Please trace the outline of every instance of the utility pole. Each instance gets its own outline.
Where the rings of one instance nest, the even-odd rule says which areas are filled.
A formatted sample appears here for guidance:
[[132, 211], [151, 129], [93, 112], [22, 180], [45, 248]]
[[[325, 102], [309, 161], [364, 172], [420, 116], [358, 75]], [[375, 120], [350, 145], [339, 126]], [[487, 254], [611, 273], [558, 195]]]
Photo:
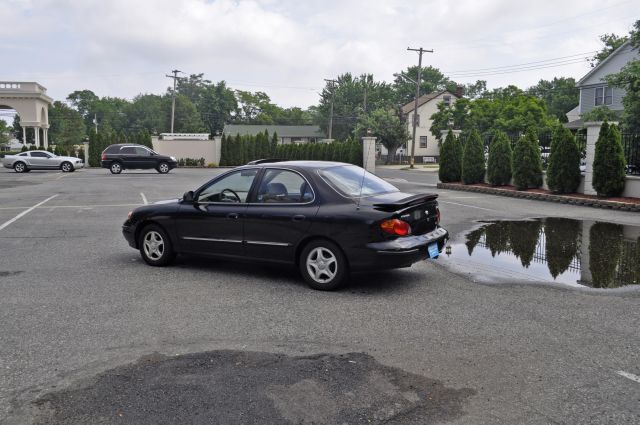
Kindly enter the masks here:
[[179, 77], [177, 75], [178, 73], [182, 73], [182, 71], [178, 70], [172, 70], [173, 75], [166, 75], [166, 77], [174, 79], [173, 80], [172, 105], [171, 118], [171, 131], [169, 132], [173, 133], [174, 131], [174, 125], [175, 109], [176, 89], [177, 81]]
[[330, 83], [331, 91], [331, 96], [330, 113], [328, 131], [328, 139], [332, 139], [332, 130], [333, 120], [334, 100], [335, 88], [334, 84], [337, 83], [337, 80], [329, 79], [325, 79], [326, 82]]
[[412, 48], [408, 47], [407, 50], [410, 51], [417, 51], [419, 54], [418, 72], [416, 84], [416, 94], [414, 103], [413, 120], [412, 144], [411, 149], [410, 164], [410, 168], [414, 168], [414, 157], [416, 141], [416, 131], [418, 115], [418, 99], [420, 95], [421, 70], [422, 60], [422, 54], [425, 52], [433, 53], [433, 50], [426, 50], [421, 47], [417, 49]]

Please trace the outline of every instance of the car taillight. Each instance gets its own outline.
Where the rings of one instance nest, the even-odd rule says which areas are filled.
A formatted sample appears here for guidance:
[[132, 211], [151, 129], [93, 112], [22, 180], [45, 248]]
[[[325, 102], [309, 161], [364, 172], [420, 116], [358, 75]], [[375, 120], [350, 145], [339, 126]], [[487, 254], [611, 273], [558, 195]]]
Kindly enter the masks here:
[[403, 236], [409, 235], [411, 233], [411, 229], [410, 225], [406, 222], [398, 219], [393, 219], [384, 221], [380, 225], [381, 229], [385, 232], [392, 235]]
[[436, 223], [439, 224], [441, 218], [441, 214], [439, 208], [436, 208]]
[[104, 151], [101, 156], [101, 160], [104, 160], [102, 161], [106, 160], [106, 154]]

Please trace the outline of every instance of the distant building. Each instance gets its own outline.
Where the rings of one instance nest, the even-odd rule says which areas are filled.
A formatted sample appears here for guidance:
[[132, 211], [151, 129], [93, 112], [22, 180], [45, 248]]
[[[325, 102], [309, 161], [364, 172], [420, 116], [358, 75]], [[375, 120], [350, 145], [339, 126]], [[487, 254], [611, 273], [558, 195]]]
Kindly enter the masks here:
[[583, 124], [582, 115], [589, 112], [599, 106], [605, 106], [614, 111], [623, 111], [622, 99], [626, 93], [624, 89], [616, 87], [612, 87], [607, 84], [604, 78], [608, 75], [618, 73], [625, 65], [631, 61], [640, 59], [640, 51], [636, 48], [634, 49], [629, 41], [627, 41], [592, 69], [581, 79], [576, 84], [580, 91], [579, 105], [575, 108], [567, 113], [568, 122], [565, 127], [573, 129], [581, 128]]
[[[430, 128], [433, 123], [431, 116], [438, 111], [438, 104], [443, 102], [447, 105], [453, 105], [461, 96], [461, 92], [457, 94], [446, 90], [424, 94], [418, 98], [418, 108], [416, 133], [415, 162], [417, 163], [438, 161], [439, 155], [439, 145], [435, 135], [431, 132]], [[402, 107], [402, 112], [406, 117], [407, 128], [410, 138], [407, 143], [398, 149], [396, 155], [408, 156], [411, 152], [412, 134], [413, 128], [412, 124], [413, 120], [415, 101], [411, 101]], [[381, 155], [388, 155], [386, 150], [382, 145], [381, 150]]]
[[288, 144], [315, 143], [325, 139], [325, 135], [322, 131], [319, 126], [311, 125], [258, 125], [226, 124], [223, 130], [223, 134], [228, 137], [233, 137], [239, 134], [242, 136], [247, 135], [254, 136], [267, 130], [270, 137], [276, 132], [280, 144]]

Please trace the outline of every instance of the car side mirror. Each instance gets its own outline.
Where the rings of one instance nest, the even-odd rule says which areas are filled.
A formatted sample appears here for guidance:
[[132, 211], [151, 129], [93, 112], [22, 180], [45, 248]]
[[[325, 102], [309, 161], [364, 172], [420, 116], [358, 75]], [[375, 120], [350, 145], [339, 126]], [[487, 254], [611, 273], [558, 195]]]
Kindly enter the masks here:
[[183, 194], [183, 202], [194, 202], [194, 192], [192, 191], [188, 191]]

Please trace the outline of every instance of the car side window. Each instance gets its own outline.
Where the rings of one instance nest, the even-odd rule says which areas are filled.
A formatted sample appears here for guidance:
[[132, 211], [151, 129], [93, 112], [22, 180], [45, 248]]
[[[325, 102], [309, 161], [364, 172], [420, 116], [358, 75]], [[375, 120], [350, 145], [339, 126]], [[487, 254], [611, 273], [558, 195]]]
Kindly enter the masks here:
[[33, 157], [42, 158], [49, 158], [51, 157], [47, 154], [43, 152], [31, 152], [31, 156]]
[[257, 168], [237, 171], [227, 175], [220, 179], [215, 181], [200, 191], [197, 198], [197, 202], [201, 203], [210, 202], [239, 203], [245, 203], [254, 180], [257, 174]]
[[25, 153], [21, 153], [17, 156], [25, 157], [29, 156], [29, 153], [27, 152], [23, 152]]
[[258, 190], [257, 199], [257, 203], [305, 203], [312, 202], [314, 198], [314, 194], [309, 184], [301, 175], [294, 171], [278, 169], [268, 169], [264, 174]]
[[120, 153], [123, 154], [135, 155], [136, 153], [136, 151], [134, 147], [123, 147], [120, 149]]
[[135, 147], [135, 153], [140, 156], [150, 156], [150, 151], [144, 148], [140, 147]]

